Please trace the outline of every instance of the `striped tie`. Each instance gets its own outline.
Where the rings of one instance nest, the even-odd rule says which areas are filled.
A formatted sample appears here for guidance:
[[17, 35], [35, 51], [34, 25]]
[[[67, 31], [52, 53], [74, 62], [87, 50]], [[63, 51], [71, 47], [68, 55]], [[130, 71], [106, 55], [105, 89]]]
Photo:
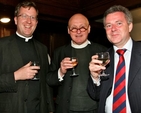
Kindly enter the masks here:
[[118, 55], [119, 53], [119, 61], [117, 67], [115, 81], [114, 88], [113, 103], [113, 113], [126, 113], [126, 95], [125, 90], [126, 92], [125, 85], [125, 81], [126, 83], [125, 78], [125, 63], [123, 54], [125, 53], [126, 49], [120, 49], [118, 50], [117, 51]]

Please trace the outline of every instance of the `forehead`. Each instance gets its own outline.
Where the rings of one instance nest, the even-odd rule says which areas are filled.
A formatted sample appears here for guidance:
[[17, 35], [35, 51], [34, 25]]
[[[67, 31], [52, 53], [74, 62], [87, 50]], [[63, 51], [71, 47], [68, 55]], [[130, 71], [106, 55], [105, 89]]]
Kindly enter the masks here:
[[88, 20], [86, 19], [87, 18], [82, 15], [74, 15], [74, 16], [70, 18], [69, 23], [70, 28], [72, 26], [80, 26], [85, 25], [83, 26], [88, 25]]
[[105, 19], [105, 23], [110, 23], [118, 21], [126, 21], [125, 14], [122, 12], [113, 12], [115, 13], [111, 13], [107, 15]]
[[34, 7], [24, 7], [26, 8], [22, 7], [21, 7], [19, 11], [19, 13], [24, 13], [37, 14], [37, 13]]

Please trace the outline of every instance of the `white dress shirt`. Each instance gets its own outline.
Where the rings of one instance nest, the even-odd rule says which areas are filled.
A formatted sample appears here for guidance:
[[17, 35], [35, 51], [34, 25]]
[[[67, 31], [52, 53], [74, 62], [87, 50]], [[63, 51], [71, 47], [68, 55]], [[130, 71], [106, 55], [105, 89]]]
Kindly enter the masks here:
[[[119, 60], [119, 55], [115, 52], [119, 49], [127, 49], [127, 50], [124, 54], [125, 63], [126, 67], [126, 74], [125, 72], [126, 76], [126, 110], [127, 108], [126, 113], [131, 113], [131, 110], [129, 101], [127, 91], [128, 93], [128, 89], [127, 85], [128, 87], [129, 70], [131, 55], [133, 43], [132, 39], [130, 38], [126, 44], [125, 44], [123, 48], [117, 48], [116, 46], [112, 46], [114, 47], [114, 52], [115, 50], [114, 55], [114, 59], [115, 57], [114, 62], [115, 62], [114, 65], [114, 76], [116, 73], [117, 64]], [[110, 95], [107, 97], [106, 101], [105, 112], [108, 113], [112, 113], [113, 98], [114, 83], [113, 81], [113, 83], [112, 90]], [[115, 75], [114, 78], [113, 80], [115, 80]]]

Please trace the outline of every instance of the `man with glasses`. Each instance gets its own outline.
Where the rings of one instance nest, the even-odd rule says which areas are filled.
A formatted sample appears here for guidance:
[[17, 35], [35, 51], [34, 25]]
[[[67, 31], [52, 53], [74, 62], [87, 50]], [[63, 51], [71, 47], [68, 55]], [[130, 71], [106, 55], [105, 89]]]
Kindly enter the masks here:
[[[81, 14], [75, 14], [69, 19], [68, 26], [68, 33], [72, 39], [70, 44], [60, 47], [54, 51], [54, 54], [53, 58], [47, 78], [47, 81], [49, 85], [54, 86], [58, 86], [58, 92], [56, 102], [56, 113], [96, 113], [97, 107], [97, 103], [92, 100], [88, 95], [86, 91], [87, 82], [89, 77], [89, 63], [91, 59], [91, 56], [97, 52], [105, 51], [107, 49], [106, 48], [98, 44], [89, 41], [88, 39], [88, 35], [90, 32], [90, 27], [88, 19], [83, 15]], [[75, 66], [75, 70], [77, 74], [77, 76], [70, 76], [72, 75], [72, 71], [73, 63], [72, 65], [71, 57], [77, 57], [79, 63]]]
[[[38, 22], [37, 18], [38, 14], [38, 10], [34, 2], [30, 2], [26, 1], [21, 3], [20, 3], [16, 6], [15, 11], [15, 15], [14, 19], [15, 23], [17, 26], [17, 30], [15, 34], [10, 36], [6, 37], [0, 39], [0, 113], [51, 113], [54, 111], [53, 106], [53, 96], [51, 90], [51, 88], [47, 85], [46, 81], [46, 77], [48, 70], [49, 65], [47, 55], [48, 54], [46, 46], [34, 39], [33, 33], [36, 28]], [[39, 66], [30, 66], [32, 65], [32, 61], [39, 61]], [[39, 80], [33, 80], [33, 79], [35, 75], [38, 75]]]

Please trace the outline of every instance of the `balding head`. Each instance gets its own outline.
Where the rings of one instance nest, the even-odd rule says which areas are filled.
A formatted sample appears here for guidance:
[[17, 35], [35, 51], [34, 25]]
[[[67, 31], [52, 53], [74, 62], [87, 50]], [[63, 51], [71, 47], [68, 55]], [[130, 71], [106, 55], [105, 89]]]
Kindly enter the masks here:
[[75, 14], [69, 19], [68, 26], [68, 35], [69, 33], [73, 42], [74, 43], [78, 45], [80, 45], [84, 43], [84, 41], [85, 43], [88, 37], [89, 32], [90, 34], [90, 27], [88, 19], [83, 15], [79, 13], [76, 14]]
[[89, 25], [89, 21], [88, 20], [83, 14], [78, 13], [76, 14], [75, 14], [69, 19], [68, 23], [68, 27], [72, 27], [70, 26], [72, 25], [79, 22], [80, 23], [81, 23], [87, 26]]

